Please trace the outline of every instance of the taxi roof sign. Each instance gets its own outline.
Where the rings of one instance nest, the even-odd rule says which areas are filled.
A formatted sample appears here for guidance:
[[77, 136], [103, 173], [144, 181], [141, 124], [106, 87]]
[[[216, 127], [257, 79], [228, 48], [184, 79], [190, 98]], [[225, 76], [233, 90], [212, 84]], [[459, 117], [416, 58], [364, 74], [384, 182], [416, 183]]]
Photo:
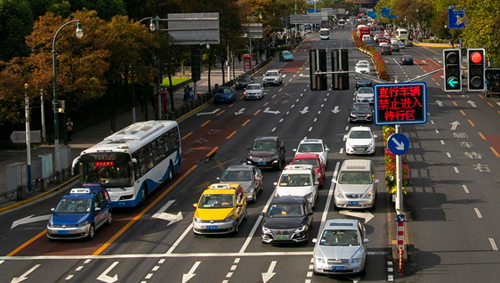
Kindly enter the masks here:
[[73, 188], [75, 189], [71, 189], [70, 194], [90, 194], [91, 190], [87, 188]]
[[228, 184], [212, 184], [210, 187], [210, 189], [229, 189], [232, 187]]
[[307, 164], [309, 165], [302, 164], [304, 165], [289, 165], [285, 166], [285, 170], [291, 170], [295, 169], [302, 170], [310, 169], [314, 166]]

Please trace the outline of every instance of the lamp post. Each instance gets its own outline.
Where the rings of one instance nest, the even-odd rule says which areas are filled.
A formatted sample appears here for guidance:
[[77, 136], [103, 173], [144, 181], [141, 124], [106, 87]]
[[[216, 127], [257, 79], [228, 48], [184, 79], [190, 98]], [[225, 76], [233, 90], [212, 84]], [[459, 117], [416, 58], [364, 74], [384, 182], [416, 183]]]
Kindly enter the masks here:
[[81, 27], [81, 24], [79, 20], [73, 20], [65, 23], [61, 26], [59, 28], [56, 32], [53, 38], [52, 45], [52, 51], [53, 77], [53, 100], [54, 122], [54, 135], [55, 157], [55, 174], [59, 175], [61, 170], [60, 166], [59, 151], [59, 143], [58, 122], [58, 109], [57, 94], [56, 71], [56, 55], [55, 44], [57, 36], [62, 29], [66, 26], [72, 23], [77, 23], [76, 34], [77, 38], [81, 38], [83, 35], [83, 31]]
[[[161, 106], [161, 84], [162, 80], [161, 67], [161, 61], [160, 56], [161, 52], [159, 52], [157, 58], [158, 75], [157, 82], [157, 114], [156, 118], [159, 120], [162, 119]], [[150, 30], [154, 32], [159, 32], [160, 30], [159, 21], [162, 19], [158, 16], [155, 16], [152, 20], [152, 22], [150, 26]]]

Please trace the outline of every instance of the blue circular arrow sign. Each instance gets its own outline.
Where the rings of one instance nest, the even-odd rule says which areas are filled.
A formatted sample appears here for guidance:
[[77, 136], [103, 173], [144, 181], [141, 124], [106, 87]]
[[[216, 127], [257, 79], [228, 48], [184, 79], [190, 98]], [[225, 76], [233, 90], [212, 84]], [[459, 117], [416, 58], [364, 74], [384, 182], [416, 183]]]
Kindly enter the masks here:
[[401, 133], [394, 133], [388, 138], [387, 145], [389, 151], [395, 155], [401, 155], [406, 153], [409, 148], [410, 142], [407, 136]]

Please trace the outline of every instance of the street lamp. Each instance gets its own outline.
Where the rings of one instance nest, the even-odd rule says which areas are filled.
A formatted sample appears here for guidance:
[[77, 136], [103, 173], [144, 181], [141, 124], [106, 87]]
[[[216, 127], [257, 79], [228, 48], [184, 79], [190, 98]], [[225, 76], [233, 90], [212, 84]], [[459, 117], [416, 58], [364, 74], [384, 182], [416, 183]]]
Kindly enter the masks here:
[[57, 36], [62, 29], [63, 28], [68, 25], [75, 22], [77, 23], [76, 34], [77, 38], [82, 38], [83, 34], [83, 30], [82, 30], [80, 20], [73, 20], [65, 23], [61, 26], [59, 28], [56, 32], [53, 38], [52, 45], [52, 53], [53, 75], [53, 100], [54, 122], [54, 135], [55, 157], [55, 173], [59, 175], [61, 168], [60, 169], [59, 148], [59, 143], [58, 122], [58, 109], [57, 94], [56, 71], [56, 55], [55, 44]]

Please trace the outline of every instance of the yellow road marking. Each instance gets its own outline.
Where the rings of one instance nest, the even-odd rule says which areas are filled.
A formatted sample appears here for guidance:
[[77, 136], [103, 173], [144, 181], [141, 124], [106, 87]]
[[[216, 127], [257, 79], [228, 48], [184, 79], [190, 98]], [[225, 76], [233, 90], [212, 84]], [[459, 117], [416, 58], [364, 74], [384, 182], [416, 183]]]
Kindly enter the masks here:
[[258, 114], [261, 110], [259, 108], [254, 114], [254, 116]]
[[466, 116], [465, 112], [462, 110], [460, 110], [461, 114], [464, 116]]
[[12, 256], [14, 255], [22, 249], [40, 237], [46, 233], [46, 229], [44, 229], [44, 230], [26, 242], [17, 248], [13, 251], [6, 255], [7, 256]]
[[236, 132], [237, 131], [233, 131], [226, 139], [230, 139]]
[[498, 157], [500, 157], [500, 154], [492, 147], [490, 147], [490, 150]]
[[193, 134], [193, 132], [191, 132], [189, 133], [180, 139], [183, 140]]
[[243, 126], [245, 126], [249, 121], [250, 123], [250, 119], [246, 120], [242, 125]]
[[221, 114], [225, 112], [225, 110], [223, 110], [216, 115], [216, 116], [220, 116]]
[[468, 120], [468, 121], [472, 127], [475, 127], [474, 123], [470, 120]]
[[488, 102], [487, 103], [490, 107], [494, 107], [494, 105], [492, 103]]
[[484, 140], [486, 140], [485, 136], [480, 132], [478, 132], [479, 136]]
[[211, 121], [212, 120], [209, 120], [207, 121], [200, 126], [201, 127], [203, 127]]
[[458, 106], [456, 102], [454, 100], [453, 103], [455, 106]]

